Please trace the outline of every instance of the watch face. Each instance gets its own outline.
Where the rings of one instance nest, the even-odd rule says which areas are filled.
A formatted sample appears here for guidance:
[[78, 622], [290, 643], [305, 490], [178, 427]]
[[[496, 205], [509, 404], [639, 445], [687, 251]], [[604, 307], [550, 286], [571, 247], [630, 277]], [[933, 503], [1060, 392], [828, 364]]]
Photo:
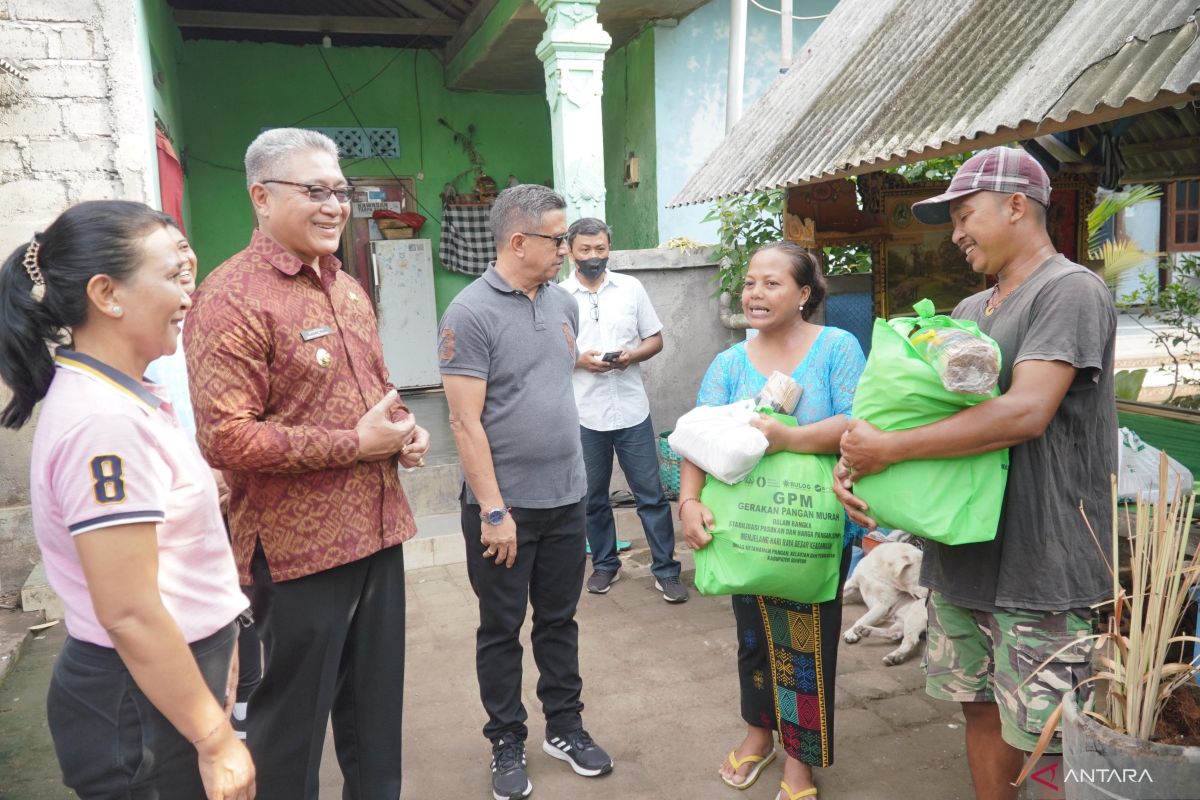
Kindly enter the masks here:
[[498, 525], [503, 521], [506, 512], [501, 509], [493, 509], [487, 513], [487, 522], [492, 525]]

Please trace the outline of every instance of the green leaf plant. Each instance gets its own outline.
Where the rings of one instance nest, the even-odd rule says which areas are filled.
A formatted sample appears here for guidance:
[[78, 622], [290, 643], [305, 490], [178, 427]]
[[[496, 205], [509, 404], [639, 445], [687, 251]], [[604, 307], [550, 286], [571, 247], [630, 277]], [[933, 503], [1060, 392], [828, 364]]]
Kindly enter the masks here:
[[766, 244], [779, 241], [783, 238], [783, 206], [785, 194], [784, 190], [768, 190], [719, 199], [702, 221], [718, 223], [718, 241], [713, 252], [719, 263], [716, 278], [718, 286], [716, 294], [729, 293], [731, 309], [740, 309], [740, 297], [748, 264], [753, 253]]
[[1170, 269], [1170, 280], [1160, 288], [1157, 272], [1143, 274], [1136, 290], [1117, 299], [1117, 307], [1126, 312], [1132, 320], [1146, 331], [1170, 361], [1173, 383], [1165, 404], [1191, 408], [1200, 407], [1200, 393], [1194, 391], [1200, 384], [1200, 380], [1185, 372], [1186, 366], [1200, 361], [1200, 259], [1193, 254], [1179, 259]]
[[1103, 263], [1103, 277], [1110, 286], [1114, 286], [1122, 273], [1151, 259], [1159, 258], [1164, 254], [1145, 252], [1127, 237], [1103, 241], [1103, 227], [1108, 221], [1128, 208], [1161, 197], [1161, 187], [1139, 185], [1130, 187], [1124, 191], [1110, 194], [1099, 201], [1087, 216], [1088, 246], [1088, 258]]

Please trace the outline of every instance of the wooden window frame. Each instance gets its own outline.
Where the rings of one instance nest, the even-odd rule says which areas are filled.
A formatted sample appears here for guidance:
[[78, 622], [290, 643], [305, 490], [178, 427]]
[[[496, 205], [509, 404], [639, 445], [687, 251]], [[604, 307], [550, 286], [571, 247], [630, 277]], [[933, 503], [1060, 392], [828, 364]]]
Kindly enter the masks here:
[[[1164, 242], [1166, 251], [1171, 253], [1200, 251], [1200, 179], [1189, 181], [1177, 181], [1167, 185], [1165, 209]], [[1180, 240], [1177, 236], [1178, 222], [1181, 217], [1187, 218], [1196, 217], [1198, 234], [1195, 240], [1186, 239]], [[1196, 185], [1197, 201], [1195, 207], [1187, 206], [1180, 208], [1179, 197], [1182, 191]]]

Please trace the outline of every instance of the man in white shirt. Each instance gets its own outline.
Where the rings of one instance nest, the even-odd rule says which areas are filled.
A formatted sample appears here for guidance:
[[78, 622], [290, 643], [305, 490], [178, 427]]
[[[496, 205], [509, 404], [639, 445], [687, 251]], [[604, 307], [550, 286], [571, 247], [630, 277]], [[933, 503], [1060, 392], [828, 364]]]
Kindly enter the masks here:
[[615, 520], [608, 500], [614, 451], [636, 500], [637, 509], [652, 554], [655, 585], [668, 603], [684, 603], [690, 595], [680, 580], [680, 564], [674, 557], [674, 532], [669, 503], [660, 484], [655, 435], [638, 365], [663, 349], [662, 326], [641, 283], [631, 276], [607, 271], [612, 231], [602, 220], [587, 217], [573, 222], [568, 231], [568, 243], [576, 271], [560, 285], [574, 296], [579, 306], [578, 357], [572, 383], [580, 418], [580, 432], [588, 483], [587, 536], [592, 555], [593, 572], [587, 582], [587, 591], [604, 595], [619, 578]]

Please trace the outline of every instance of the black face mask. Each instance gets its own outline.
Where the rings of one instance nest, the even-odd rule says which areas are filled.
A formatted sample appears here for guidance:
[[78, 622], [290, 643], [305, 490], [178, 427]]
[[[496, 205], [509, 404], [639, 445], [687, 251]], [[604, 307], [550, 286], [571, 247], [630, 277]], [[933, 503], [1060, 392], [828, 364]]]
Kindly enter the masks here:
[[578, 260], [575, 262], [578, 270], [587, 280], [592, 281], [596, 280], [605, 270], [609, 259], [605, 258], [594, 258]]

